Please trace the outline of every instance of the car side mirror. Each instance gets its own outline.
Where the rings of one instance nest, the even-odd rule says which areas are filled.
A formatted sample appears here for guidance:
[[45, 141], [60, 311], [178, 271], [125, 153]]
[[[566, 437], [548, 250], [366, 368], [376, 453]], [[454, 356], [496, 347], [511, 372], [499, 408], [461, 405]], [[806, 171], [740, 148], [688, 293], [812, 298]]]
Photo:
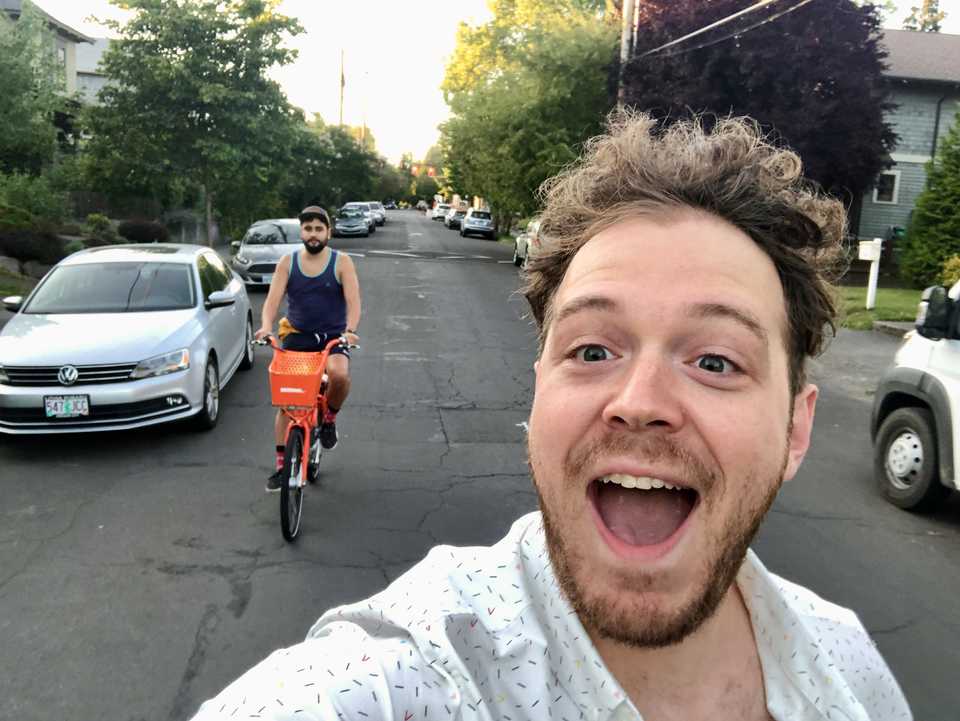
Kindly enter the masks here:
[[3, 298], [2, 302], [7, 311], [18, 312], [22, 306], [23, 298], [22, 296], [11, 296]]
[[946, 288], [939, 286], [931, 286], [924, 290], [919, 303], [915, 326], [917, 331], [921, 336], [933, 340], [939, 340], [949, 335], [950, 323], [953, 307], [953, 301], [949, 298]]
[[224, 290], [219, 291], [215, 291], [210, 294], [204, 304], [207, 310], [234, 305], [236, 300], [230, 293]]

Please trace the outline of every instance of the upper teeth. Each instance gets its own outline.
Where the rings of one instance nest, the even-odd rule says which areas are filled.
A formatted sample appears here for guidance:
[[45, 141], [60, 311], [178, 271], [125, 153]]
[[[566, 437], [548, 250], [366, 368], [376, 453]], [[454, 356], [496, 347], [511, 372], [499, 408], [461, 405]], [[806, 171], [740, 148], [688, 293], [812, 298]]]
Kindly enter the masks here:
[[600, 482], [609, 483], [614, 483], [626, 488], [646, 490], [663, 488], [674, 490], [680, 490], [680, 487], [655, 478], [642, 476], [638, 477], [619, 473], [599, 478]]

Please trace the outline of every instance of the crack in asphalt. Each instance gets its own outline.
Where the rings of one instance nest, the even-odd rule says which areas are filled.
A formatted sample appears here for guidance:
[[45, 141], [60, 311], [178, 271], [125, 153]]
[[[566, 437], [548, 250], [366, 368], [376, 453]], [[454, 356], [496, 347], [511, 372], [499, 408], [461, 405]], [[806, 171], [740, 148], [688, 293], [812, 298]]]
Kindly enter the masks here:
[[869, 634], [872, 636], [884, 635], [896, 633], [905, 630], [914, 626], [917, 624], [917, 619], [912, 619], [903, 623], [888, 627], [879, 629], [873, 628], [869, 629]]
[[208, 604], [199, 623], [195, 634], [193, 647], [182, 676], [168, 718], [172, 721], [178, 720], [186, 717], [188, 709], [190, 687], [198, 674], [204, 662], [210, 642], [220, 623], [220, 614], [215, 604]]

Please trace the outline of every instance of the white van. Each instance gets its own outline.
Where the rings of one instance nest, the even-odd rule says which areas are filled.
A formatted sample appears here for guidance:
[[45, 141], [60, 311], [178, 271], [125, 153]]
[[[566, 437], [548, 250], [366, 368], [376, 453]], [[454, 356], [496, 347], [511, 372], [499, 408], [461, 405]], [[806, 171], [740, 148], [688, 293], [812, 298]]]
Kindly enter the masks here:
[[885, 497], [893, 504], [908, 510], [930, 510], [945, 498], [950, 490], [960, 490], [960, 478], [955, 449], [960, 448], [960, 300], [960, 281], [948, 291], [938, 285], [923, 291], [914, 331], [909, 332], [895, 355], [894, 363], [882, 376], [875, 396], [871, 422], [875, 474]]

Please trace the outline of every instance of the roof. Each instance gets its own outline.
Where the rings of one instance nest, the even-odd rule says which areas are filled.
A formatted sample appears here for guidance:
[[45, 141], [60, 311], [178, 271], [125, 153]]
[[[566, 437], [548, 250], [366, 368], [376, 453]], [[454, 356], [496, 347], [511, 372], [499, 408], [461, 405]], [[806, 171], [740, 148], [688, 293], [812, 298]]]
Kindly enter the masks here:
[[76, 265], [89, 263], [118, 262], [173, 262], [188, 263], [193, 261], [196, 256], [205, 251], [211, 251], [209, 247], [189, 244], [157, 243], [149, 244], [128, 244], [104, 246], [89, 249], [73, 254], [60, 263], [64, 265]]
[[111, 40], [107, 38], [94, 38], [90, 44], [81, 44], [76, 47], [76, 54], [77, 72], [80, 73], [104, 75], [104, 73], [99, 68], [100, 61], [104, 53], [111, 44]]
[[960, 35], [903, 30], [885, 29], [881, 41], [889, 53], [887, 60], [889, 66], [885, 73], [888, 77], [960, 84]]
[[[62, 36], [77, 43], [92, 43], [93, 39], [83, 34], [53, 17], [34, 4], [33, 9], [40, 14], [55, 31]], [[22, 0], [0, 0], [0, 11], [4, 11], [9, 16], [15, 20], [21, 15], [22, 7]]]

